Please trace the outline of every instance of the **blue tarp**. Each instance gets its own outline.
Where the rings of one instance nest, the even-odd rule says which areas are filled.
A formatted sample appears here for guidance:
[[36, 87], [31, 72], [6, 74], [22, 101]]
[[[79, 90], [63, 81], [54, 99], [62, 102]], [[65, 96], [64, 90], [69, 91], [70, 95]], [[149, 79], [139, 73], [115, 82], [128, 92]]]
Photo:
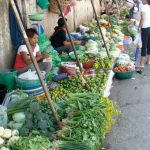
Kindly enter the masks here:
[[[23, 37], [21, 31], [19, 27], [12, 8], [10, 5], [9, 10], [9, 16], [10, 30], [11, 37], [13, 48], [13, 50], [17, 51], [18, 47], [24, 42]], [[22, 22], [23, 23], [23, 21], [21, 15], [17, 2], [17, 0], [14, 0], [15, 3], [19, 14], [20, 16], [20, 18]], [[25, 25], [23, 24], [24, 25], [25, 28]]]

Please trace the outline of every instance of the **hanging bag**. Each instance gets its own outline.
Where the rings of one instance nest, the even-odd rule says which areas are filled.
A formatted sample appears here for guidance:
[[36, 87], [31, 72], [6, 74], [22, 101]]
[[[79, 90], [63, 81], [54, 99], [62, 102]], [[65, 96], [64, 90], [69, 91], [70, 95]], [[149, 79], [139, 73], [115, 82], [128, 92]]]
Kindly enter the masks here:
[[[50, 9], [49, 10], [54, 13], [59, 14], [60, 14], [60, 9], [59, 11], [58, 5], [56, 0], [50, 0], [51, 6], [50, 4]], [[60, 0], [60, 3], [63, 13], [64, 11], [69, 4], [70, 4], [70, 0]]]
[[49, 1], [47, 0], [37, 0], [37, 2], [38, 6], [42, 9], [48, 9], [49, 5]]

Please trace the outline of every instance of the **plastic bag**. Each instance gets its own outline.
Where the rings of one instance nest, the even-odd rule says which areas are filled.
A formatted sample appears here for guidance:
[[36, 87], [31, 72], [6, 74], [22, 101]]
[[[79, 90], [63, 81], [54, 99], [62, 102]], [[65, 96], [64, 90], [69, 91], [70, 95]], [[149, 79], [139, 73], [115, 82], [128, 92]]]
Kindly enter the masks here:
[[[36, 71], [31, 71], [30, 68], [27, 72], [23, 73], [18, 76], [19, 79], [30, 80], [38, 80], [39, 79], [37, 73], [36, 75]], [[46, 72], [45, 71], [41, 71], [42, 76], [44, 77], [46, 74]]]
[[7, 93], [4, 100], [2, 104], [4, 107], [10, 108], [14, 103], [18, 102], [23, 99], [27, 98], [29, 96], [27, 94], [16, 90], [17, 91], [14, 91]]
[[41, 53], [45, 52], [51, 44], [51, 43], [45, 34], [40, 34], [38, 37], [38, 44], [40, 48]]
[[120, 54], [116, 63], [119, 65], [124, 66], [126, 66], [130, 61], [130, 56], [127, 54]]
[[0, 126], [6, 128], [7, 127], [7, 123], [8, 119], [6, 110], [7, 108], [1, 105], [0, 106]]
[[141, 33], [138, 33], [135, 38], [134, 43], [134, 45], [137, 45], [137, 47], [141, 48], [142, 46]]
[[52, 62], [53, 64], [52, 65], [54, 68], [60, 66], [61, 60], [61, 59], [57, 51], [52, 48], [52, 50], [48, 53], [50, 54], [52, 58]]
[[136, 26], [130, 24], [128, 27], [128, 30], [131, 35], [132, 36], [136, 36], [138, 32]]
[[70, 62], [65, 62], [67, 63], [61, 63], [61, 65], [60, 72], [63, 73], [67, 73], [68, 76], [72, 76], [76, 75], [76, 66], [77, 68], [76, 64], [74, 64]]

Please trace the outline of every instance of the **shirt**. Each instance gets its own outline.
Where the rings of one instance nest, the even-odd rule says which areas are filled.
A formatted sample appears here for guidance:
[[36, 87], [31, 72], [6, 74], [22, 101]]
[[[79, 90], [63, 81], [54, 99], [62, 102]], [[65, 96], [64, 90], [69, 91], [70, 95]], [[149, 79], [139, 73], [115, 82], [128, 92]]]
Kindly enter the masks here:
[[55, 32], [54, 33], [51, 37], [50, 39], [51, 43], [51, 44], [55, 49], [59, 47], [64, 46], [63, 42], [67, 40], [66, 35], [66, 31], [64, 29], [60, 28], [56, 28]]
[[146, 28], [150, 27], [150, 5], [146, 4], [147, 5], [142, 5], [141, 10], [141, 12], [144, 12], [144, 22], [143, 23], [142, 28]]
[[[30, 58], [30, 56], [27, 48], [26, 45], [21, 45], [18, 49], [18, 51], [16, 57], [15, 66], [14, 64], [14, 69], [19, 70], [25, 68], [27, 65], [22, 58], [20, 53], [22, 52], [26, 52], [29, 58]], [[39, 47], [39, 45], [37, 44], [34, 49], [33, 52], [34, 57], [36, 57], [37, 52], [40, 52]]]

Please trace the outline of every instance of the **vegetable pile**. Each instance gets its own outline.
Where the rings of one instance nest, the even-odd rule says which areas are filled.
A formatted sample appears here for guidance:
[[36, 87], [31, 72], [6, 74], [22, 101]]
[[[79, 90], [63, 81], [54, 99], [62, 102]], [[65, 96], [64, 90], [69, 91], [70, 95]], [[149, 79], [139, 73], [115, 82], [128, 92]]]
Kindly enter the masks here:
[[9, 150], [8, 147], [12, 144], [16, 142], [20, 139], [19, 135], [19, 131], [17, 130], [4, 129], [3, 127], [0, 127], [0, 150]]
[[60, 140], [71, 141], [77, 141], [88, 144], [92, 150], [99, 150], [99, 149], [102, 145], [105, 135], [110, 129], [110, 127], [114, 121], [115, 120], [111, 119], [113, 114], [118, 114], [119, 112], [114, 109], [114, 103], [109, 100], [110, 99], [104, 98], [99, 99], [100, 95], [99, 94], [87, 93], [76, 93], [74, 94], [69, 94], [69, 98], [66, 102], [68, 106], [66, 109], [68, 113], [68, 117], [65, 119], [63, 121], [64, 126], [62, 130], [58, 131], [56, 135], [56, 138]]
[[33, 132], [27, 137], [20, 137], [20, 138], [17, 142], [13, 142], [10, 146], [10, 150], [50, 150], [50, 149], [52, 145], [50, 141], [49, 142], [49, 138], [42, 136], [38, 133], [34, 132]]
[[56, 120], [55, 122], [54, 116], [53, 116], [51, 111], [48, 107], [47, 103], [43, 102], [41, 102], [35, 97], [26, 97], [28, 98], [23, 98], [19, 99], [11, 104], [8, 108], [7, 111], [9, 118], [8, 128], [15, 129], [19, 130], [21, 136], [28, 136], [33, 130], [37, 131], [43, 135], [50, 137], [52, 133], [56, 131], [57, 129]]

